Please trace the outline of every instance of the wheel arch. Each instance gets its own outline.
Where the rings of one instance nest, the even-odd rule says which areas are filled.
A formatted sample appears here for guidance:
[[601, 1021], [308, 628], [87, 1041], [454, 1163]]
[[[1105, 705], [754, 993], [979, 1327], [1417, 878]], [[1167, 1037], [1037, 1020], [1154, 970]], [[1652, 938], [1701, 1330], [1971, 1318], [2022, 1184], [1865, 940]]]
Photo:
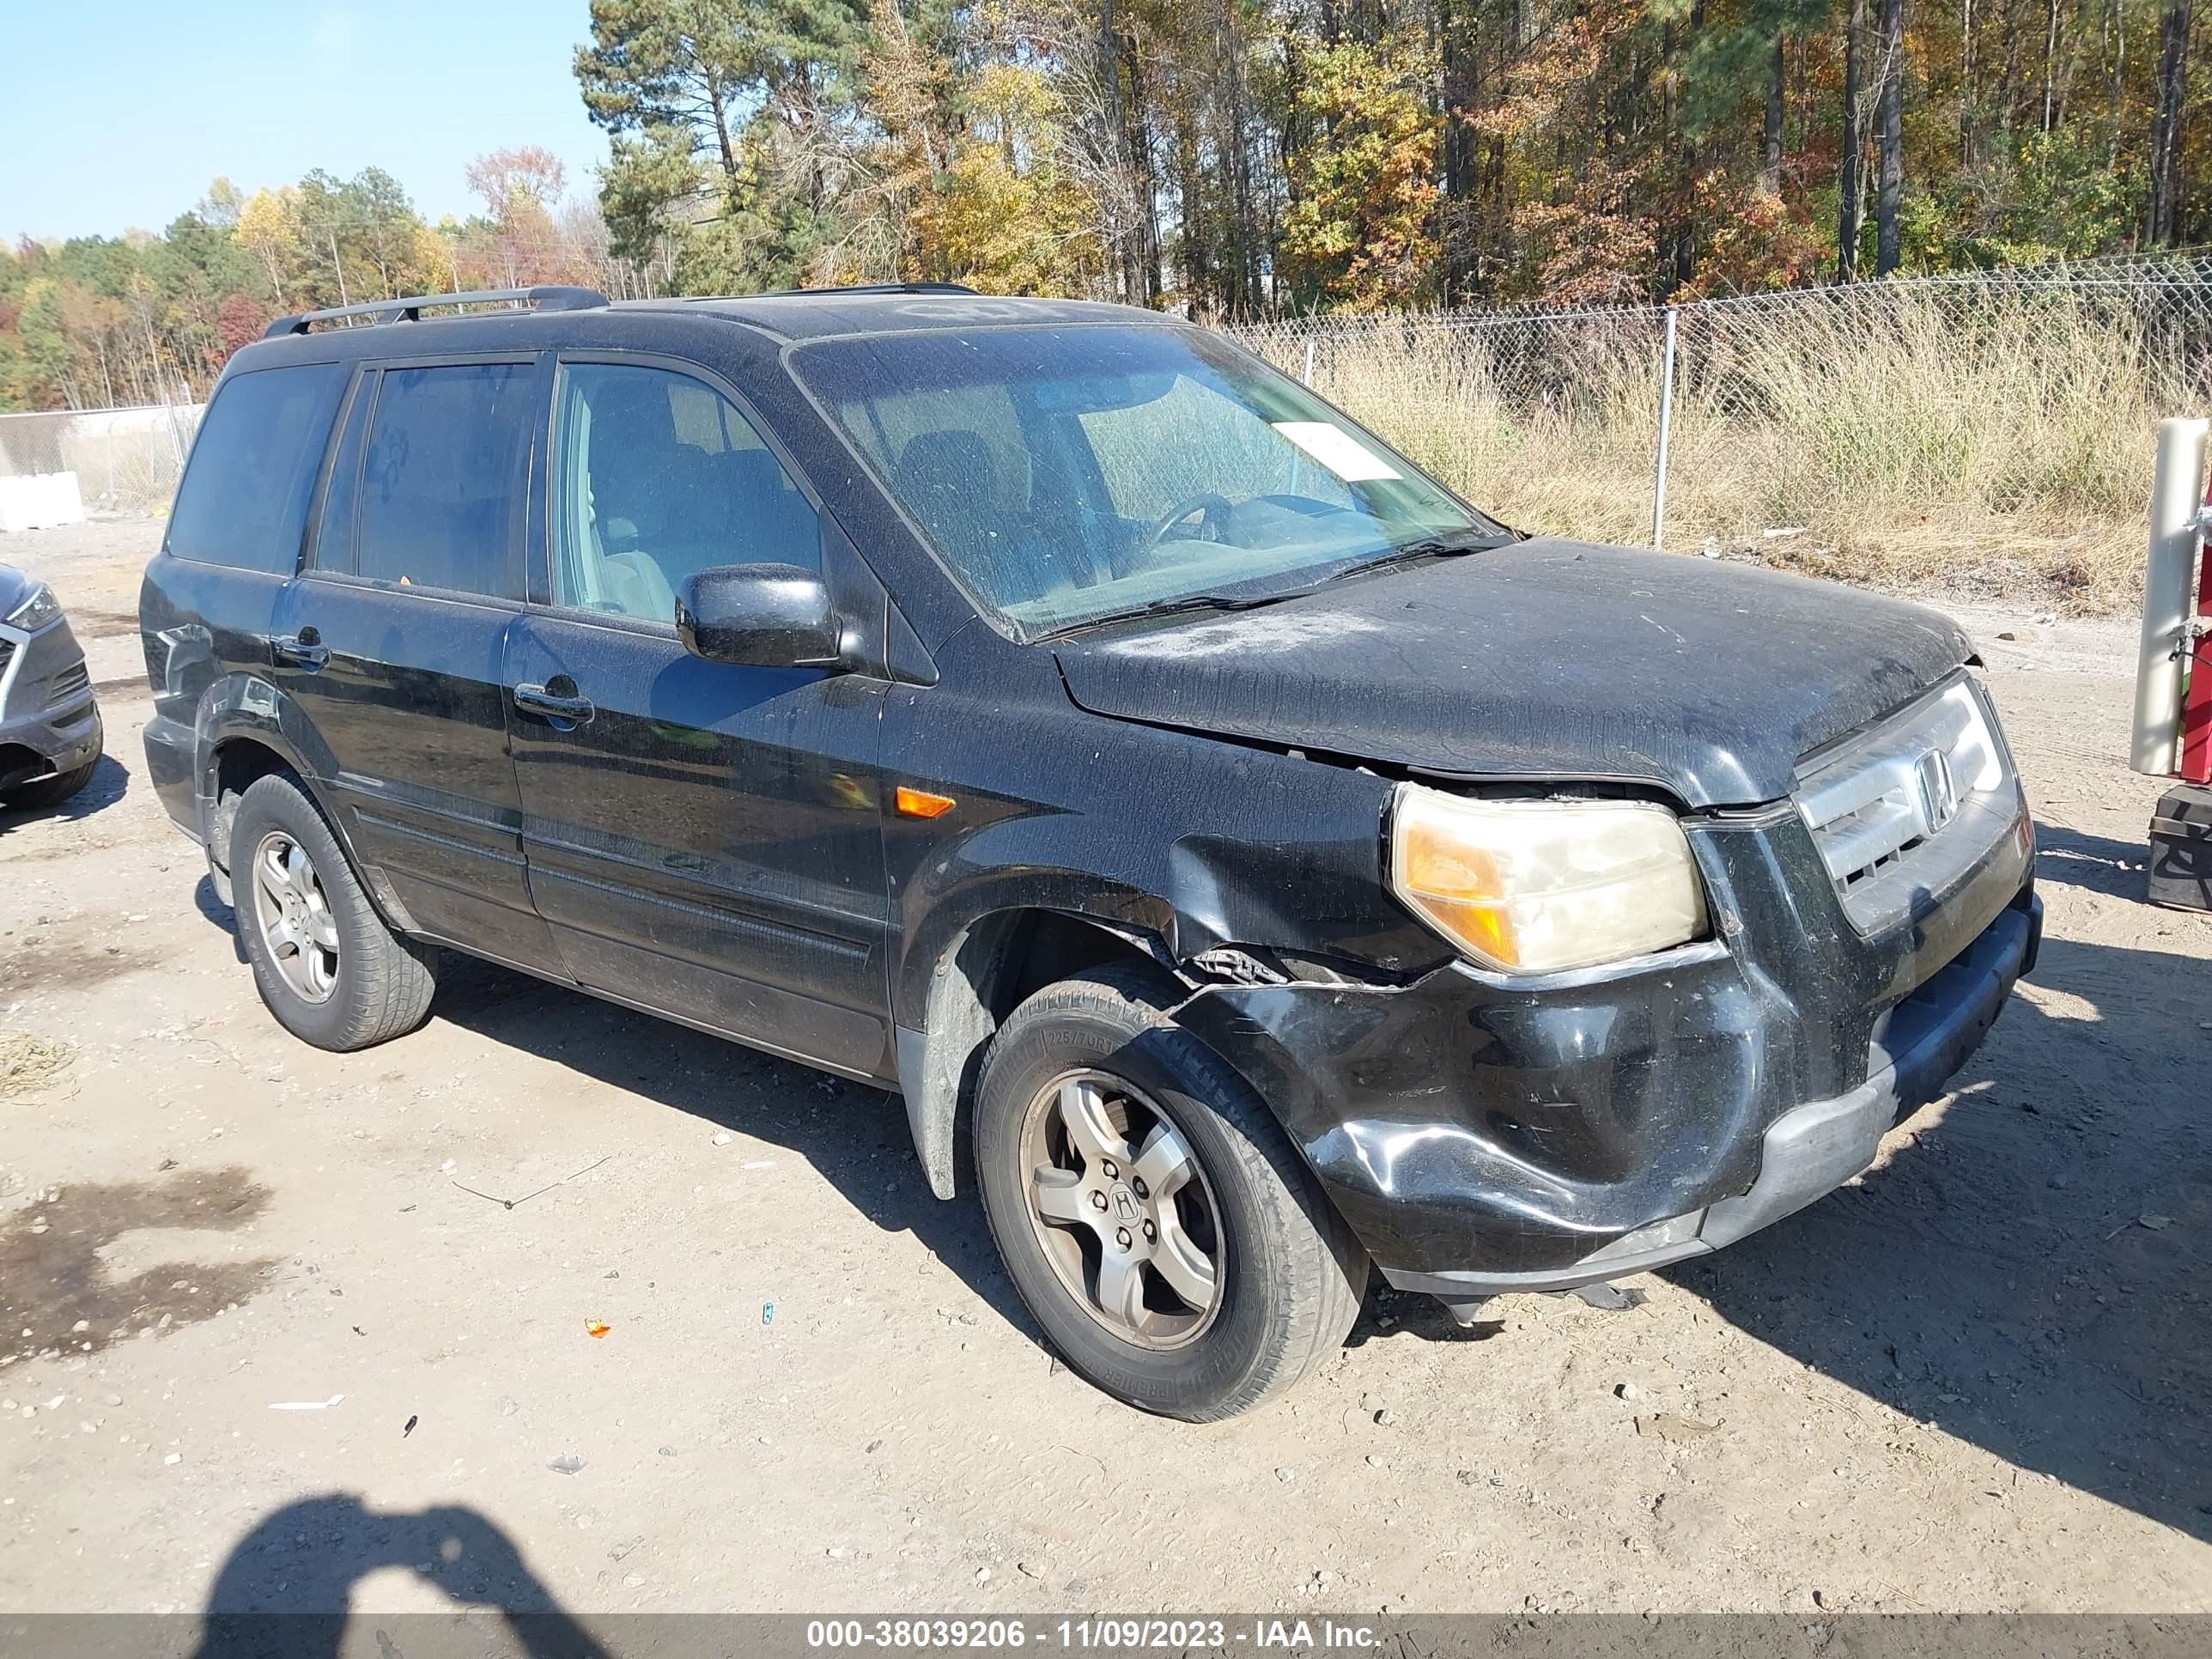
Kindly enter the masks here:
[[327, 750], [295, 704], [264, 678], [240, 674], [214, 683], [202, 698], [195, 723], [198, 758], [195, 792], [211, 881], [224, 904], [234, 902], [228, 862], [228, 817], [223, 804], [227, 794], [240, 794], [264, 775], [283, 775], [295, 778], [323, 818], [380, 918], [400, 933], [414, 932], [413, 923], [380, 873], [360, 858], [326, 782], [336, 769]]
[[930, 1188], [939, 1199], [953, 1199], [960, 1188], [961, 1155], [983, 1053], [1000, 1024], [1020, 1003], [1045, 985], [1107, 963], [1126, 961], [1149, 963], [1174, 977], [1174, 961], [1157, 932], [1091, 913], [1034, 905], [1010, 905], [975, 916], [935, 953], [918, 1001], [921, 1026], [896, 1026], [897, 1064], [910, 1132]]

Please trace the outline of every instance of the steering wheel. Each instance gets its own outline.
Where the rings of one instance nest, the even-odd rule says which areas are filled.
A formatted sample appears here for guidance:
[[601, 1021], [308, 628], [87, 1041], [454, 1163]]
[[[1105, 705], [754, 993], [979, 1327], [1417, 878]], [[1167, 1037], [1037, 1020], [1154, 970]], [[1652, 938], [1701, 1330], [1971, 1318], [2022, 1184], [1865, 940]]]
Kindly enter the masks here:
[[1153, 522], [1116, 563], [1119, 574], [1127, 574], [1146, 561], [1168, 536], [1168, 532], [1195, 514], [1201, 514], [1201, 524], [1209, 524], [1218, 512], [1224, 516], [1235, 511], [1234, 504], [1219, 494], [1206, 490], [1185, 498]]

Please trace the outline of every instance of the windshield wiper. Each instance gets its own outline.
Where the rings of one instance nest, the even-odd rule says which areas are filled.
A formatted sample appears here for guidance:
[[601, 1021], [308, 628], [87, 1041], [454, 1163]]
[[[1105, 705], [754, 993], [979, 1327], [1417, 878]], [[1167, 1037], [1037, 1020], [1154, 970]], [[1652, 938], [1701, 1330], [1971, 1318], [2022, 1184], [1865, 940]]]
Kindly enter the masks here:
[[[1257, 595], [1194, 594], [1164, 599], [1070, 623], [1036, 636], [1036, 642], [1048, 642], [1111, 623], [1194, 610], [1238, 611], [1269, 605], [1314, 592], [1316, 585], [1303, 585]], [[1509, 539], [1471, 530], [1411, 543], [1332, 572], [1320, 580], [1326, 582], [1425, 557], [1446, 557], [1493, 550]]]
[[1456, 556], [1476, 552], [1492, 550], [1503, 544], [1498, 538], [1470, 532], [1443, 537], [1425, 538], [1400, 546], [1377, 556], [1334, 571], [1324, 580], [1330, 581], [1360, 574], [1423, 558]]
[[1239, 611], [1265, 605], [1294, 595], [1291, 592], [1248, 596], [1233, 596], [1202, 593], [1164, 599], [1073, 623], [1036, 636], [1036, 642], [1048, 642], [1110, 623], [1191, 611]]

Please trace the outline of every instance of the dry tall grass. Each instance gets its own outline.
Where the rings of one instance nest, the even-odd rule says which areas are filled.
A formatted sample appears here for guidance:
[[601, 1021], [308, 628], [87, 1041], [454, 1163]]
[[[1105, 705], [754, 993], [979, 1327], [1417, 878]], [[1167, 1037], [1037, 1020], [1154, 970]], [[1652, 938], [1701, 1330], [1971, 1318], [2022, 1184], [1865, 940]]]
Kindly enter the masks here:
[[[1767, 302], [1687, 307], [1681, 313], [1666, 538], [1669, 548], [1720, 550], [1876, 586], [1978, 592], [2081, 610], [2130, 610], [2137, 604], [2156, 420], [2203, 407], [2205, 384], [2189, 337], [2126, 296], [1966, 285], [1824, 291]], [[1409, 319], [1314, 329], [1314, 386], [1461, 491], [1517, 526], [1606, 540], [1648, 543], [1660, 375], [1658, 319], [1646, 311], [1543, 319]], [[1243, 338], [1291, 374], [1304, 372], [1307, 332], [1263, 328]]]

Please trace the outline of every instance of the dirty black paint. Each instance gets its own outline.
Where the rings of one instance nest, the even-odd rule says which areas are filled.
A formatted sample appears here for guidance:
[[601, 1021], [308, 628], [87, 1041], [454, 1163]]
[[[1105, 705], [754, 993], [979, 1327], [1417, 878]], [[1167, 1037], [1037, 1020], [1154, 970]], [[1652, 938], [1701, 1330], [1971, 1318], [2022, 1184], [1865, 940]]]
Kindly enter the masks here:
[[1972, 647], [1948, 619], [1917, 605], [1735, 564], [1543, 538], [1480, 554], [1337, 584], [1250, 615], [1100, 634], [1055, 647], [1073, 696], [1102, 713], [1478, 778], [1612, 777], [1651, 783], [1692, 807], [1756, 804], [1787, 795], [1796, 761], [1929, 690], [1966, 660]]
[[[1301, 1146], [1333, 1199], [1383, 1267], [1522, 1273], [1565, 1267], [1626, 1233], [1745, 1191], [1758, 1174], [1761, 1134], [1790, 1108], [1849, 1093], [1880, 1066], [1899, 1006], [2008, 909], [2030, 903], [2026, 838], [2005, 838], [1923, 919], [1867, 939], [1854, 933], [1802, 827], [1790, 818], [1780, 832], [1730, 826], [1694, 832], [1696, 850], [1717, 908], [1750, 919], [1727, 951], [1679, 951], [1676, 960], [1626, 974], [1591, 969], [1528, 989], [1449, 965], [1403, 990], [1300, 984], [1202, 990], [1182, 1018], [1245, 1068]], [[1910, 1010], [1922, 1022], [1946, 1017], [1948, 1006]]]
[[865, 1073], [878, 1068], [890, 1040], [884, 1003], [886, 927], [878, 758], [881, 683], [813, 669], [737, 668], [688, 656], [673, 634], [530, 615], [516, 619], [507, 644], [507, 678], [546, 684], [561, 675], [589, 690], [597, 708], [589, 724], [561, 732], [540, 719], [517, 718], [511, 736], [532, 896], [555, 933], [568, 974], [580, 983], [718, 1028], [770, 1034], [781, 1048]]

